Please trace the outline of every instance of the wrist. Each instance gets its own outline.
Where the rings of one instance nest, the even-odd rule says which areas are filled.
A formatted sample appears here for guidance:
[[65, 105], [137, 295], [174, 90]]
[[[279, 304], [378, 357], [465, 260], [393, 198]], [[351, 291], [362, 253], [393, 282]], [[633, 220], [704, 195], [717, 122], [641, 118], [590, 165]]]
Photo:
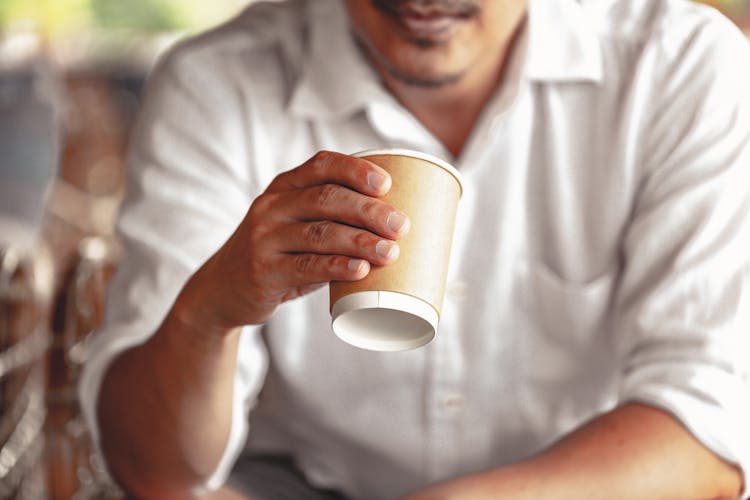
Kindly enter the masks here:
[[217, 295], [222, 295], [216, 286], [212, 285], [205, 271], [202, 267], [188, 279], [175, 300], [168, 317], [167, 321], [181, 331], [192, 332], [201, 337], [220, 339], [225, 337], [231, 332], [242, 325], [236, 324], [228, 319], [221, 309], [221, 300], [217, 300]]

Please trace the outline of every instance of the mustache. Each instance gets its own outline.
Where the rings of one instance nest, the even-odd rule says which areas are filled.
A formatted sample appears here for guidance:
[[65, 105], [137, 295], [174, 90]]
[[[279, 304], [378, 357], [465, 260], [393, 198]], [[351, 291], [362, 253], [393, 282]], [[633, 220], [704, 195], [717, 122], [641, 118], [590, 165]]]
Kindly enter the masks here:
[[407, 13], [415, 13], [424, 15], [435, 14], [446, 15], [464, 18], [468, 18], [477, 16], [481, 9], [481, 0], [371, 0], [374, 7], [389, 14], [400, 15]]

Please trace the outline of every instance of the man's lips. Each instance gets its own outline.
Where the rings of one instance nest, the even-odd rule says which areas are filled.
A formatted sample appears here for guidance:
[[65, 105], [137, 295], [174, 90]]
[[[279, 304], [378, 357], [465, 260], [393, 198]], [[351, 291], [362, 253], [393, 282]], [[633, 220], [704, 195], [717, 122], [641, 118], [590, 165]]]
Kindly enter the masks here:
[[418, 38], [433, 38], [448, 34], [453, 31], [462, 19], [456, 16], [440, 14], [420, 15], [412, 13], [402, 13], [397, 18], [405, 29]]
[[375, 6], [396, 20], [404, 31], [411, 37], [417, 39], [434, 40], [447, 37], [457, 28], [460, 23], [466, 20], [476, 13], [476, 9], [464, 4], [449, 3], [447, 0], [442, 2], [415, 2], [392, 0], [372, 0]]

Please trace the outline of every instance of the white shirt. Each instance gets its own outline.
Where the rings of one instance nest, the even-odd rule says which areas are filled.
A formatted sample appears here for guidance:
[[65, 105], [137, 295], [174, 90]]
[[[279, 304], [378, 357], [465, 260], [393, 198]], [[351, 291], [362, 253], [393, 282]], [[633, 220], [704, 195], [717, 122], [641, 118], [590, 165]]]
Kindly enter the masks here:
[[232, 22], [179, 46], [162, 61], [151, 80], [130, 158], [128, 196], [118, 222], [126, 253], [108, 294], [106, 322], [95, 341], [81, 386], [83, 406], [96, 440], [95, 403], [104, 369], [116, 354], [153, 334], [188, 276], [229, 237], [253, 200], [277, 174], [298, 165], [320, 149], [351, 153], [369, 148], [406, 147], [446, 158], [462, 172], [466, 188], [459, 212], [445, 304], [437, 337], [427, 347], [400, 353], [376, 353], [348, 346], [331, 332], [326, 290], [283, 305], [264, 327], [247, 327], [241, 339], [231, 439], [211, 485], [219, 484], [242, 449], [291, 453], [313, 484], [337, 488], [355, 498], [392, 498], [436, 481], [517, 461], [543, 448], [592, 417], [625, 401], [641, 401], [668, 410], [711, 450], [750, 471], [749, 399], [750, 265], [750, 49], [738, 30], [713, 10], [677, 0], [530, 0], [526, 27], [503, 86], [485, 110], [460, 157], [455, 158], [383, 88], [352, 42], [344, 9], [337, 0], [318, 0], [253, 6]]

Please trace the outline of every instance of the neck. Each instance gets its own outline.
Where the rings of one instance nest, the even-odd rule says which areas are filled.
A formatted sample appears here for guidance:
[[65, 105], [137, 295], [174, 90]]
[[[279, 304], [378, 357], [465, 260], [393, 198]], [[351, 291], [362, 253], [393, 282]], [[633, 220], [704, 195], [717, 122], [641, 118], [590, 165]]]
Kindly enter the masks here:
[[[385, 85], [398, 100], [429, 130], [436, 136], [455, 157], [459, 156], [484, 107], [497, 88], [502, 77], [504, 63], [496, 62], [491, 66], [485, 67], [483, 71], [462, 77], [460, 81], [437, 88], [425, 88], [405, 83], [387, 74], [381, 74]], [[502, 58], [492, 58], [496, 61]]]

